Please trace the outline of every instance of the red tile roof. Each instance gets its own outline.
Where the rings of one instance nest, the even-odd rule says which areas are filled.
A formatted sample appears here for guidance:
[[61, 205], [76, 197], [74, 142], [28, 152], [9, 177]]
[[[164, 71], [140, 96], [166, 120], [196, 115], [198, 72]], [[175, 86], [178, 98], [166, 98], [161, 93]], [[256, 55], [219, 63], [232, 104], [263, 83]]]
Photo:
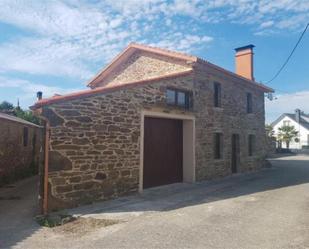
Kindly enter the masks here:
[[34, 109], [38, 108], [44, 105], [66, 100], [93, 95], [93, 94], [109, 92], [136, 86], [142, 84], [153, 82], [160, 80], [165, 79], [176, 77], [184, 75], [193, 71], [193, 69], [187, 70], [189, 71], [180, 72], [144, 80], [122, 83], [118, 85], [107, 87], [109, 86], [98, 87], [94, 88], [97, 84], [115, 68], [136, 51], [139, 50], [153, 53], [162, 55], [192, 63], [201, 63], [230, 76], [240, 79], [245, 83], [247, 82], [253, 86], [258, 88], [265, 92], [275, 92], [272, 88], [267, 87], [267, 86], [248, 79], [220, 67], [205, 60], [198, 57], [182, 53], [169, 50], [135, 43], [132, 43], [117, 56], [102, 70], [88, 83], [88, 86], [94, 89], [86, 90], [66, 95], [43, 99], [39, 101], [33, 106], [30, 108]]
[[33, 111], [34, 110], [43, 106], [46, 105], [63, 101], [76, 99], [78, 98], [91, 96], [97, 94], [108, 93], [113, 92], [119, 90], [127, 89], [133, 87], [139, 86], [151, 83], [156, 81], [170, 79], [179, 77], [191, 74], [193, 71], [193, 69], [191, 69], [184, 71], [162, 76], [149, 79], [141, 80], [136, 81], [123, 84], [116, 85], [110, 86], [98, 87], [93, 89], [89, 89], [81, 91], [76, 92], [71, 94], [63, 95], [54, 95], [53, 97], [47, 98], [40, 100], [30, 107]]
[[153, 53], [185, 61], [192, 62], [196, 62], [198, 58], [196, 56], [188, 55], [184, 53], [177, 52], [155, 47], [139, 44], [133, 43], [131, 43], [105, 67], [96, 75], [88, 82], [87, 86], [91, 87], [91, 88], [95, 87], [98, 83], [102, 81], [104, 77], [105, 77], [120, 64], [124, 61], [137, 50], [142, 51]]

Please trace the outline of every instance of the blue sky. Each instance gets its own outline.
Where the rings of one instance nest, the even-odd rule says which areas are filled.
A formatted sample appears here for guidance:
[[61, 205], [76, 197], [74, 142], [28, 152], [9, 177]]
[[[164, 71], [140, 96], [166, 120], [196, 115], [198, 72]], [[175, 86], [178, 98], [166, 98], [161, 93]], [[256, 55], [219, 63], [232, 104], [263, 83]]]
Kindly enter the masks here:
[[[120, 0], [90, 1], [68, 0], [38, 1], [0, 0], [0, 101], [6, 100], [16, 104], [18, 97], [21, 104], [25, 108], [34, 103], [36, 91], [42, 90], [45, 97], [58, 93], [62, 94], [86, 88], [86, 82], [128, 44], [133, 41], [191, 53], [234, 72], [234, 48], [253, 43], [255, 47], [255, 77], [258, 82], [267, 82], [275, 74], [289, 54], [309, 19], [309, 0], [277, 0], [272, 1], [240, 0], [211, 0], [207, 1], [197, 0], [180, 1], [146, 0]], [[270, 84], [276, 91], [276, 99], [271, 102], [266, 100], [266, 113], [267, 123], [273, 120], [283, 112], [293, 112], [296, 107], [309, 113], [309, 31], [302, 41], [290, 62], [277, 79]]]

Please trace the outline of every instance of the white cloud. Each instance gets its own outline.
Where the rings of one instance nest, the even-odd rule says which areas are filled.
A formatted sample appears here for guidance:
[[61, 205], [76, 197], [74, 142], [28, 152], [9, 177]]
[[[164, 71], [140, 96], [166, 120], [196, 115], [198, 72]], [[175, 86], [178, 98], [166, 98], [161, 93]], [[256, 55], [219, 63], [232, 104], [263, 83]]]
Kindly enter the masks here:
[[17, 98], [22, 99], [21, 103], [22, 107], [26, 108], [31, 105], [35, 103], [36, 99], [36, 94], [38, 91], [42, 91], [45, 98], [46, 97], [50, 97], [57, 93], [62, 95], [65, 94], [70, 93], [81, 90], [82, 86], [79, 88], [66, 88], [58, 87], [41, 83], [34, 83], [27, 80], [17, 78], [5, 77], [0, 76], [0, 93], [2, 90], [14, 89], [14, 88], [18, 90]]
[[[17, 1], [3, 0], [0, 4], [0, 21], [12, 24], [33, 33], [30, 37], [23, 37], [0, 45], [0, 61], [6, 62], [0, 64], [0, 72], [7, 72], [14, 71], [32, 74], [64, 76], [72, 78], [87, 79], [93, 75], [93, 65], [98, 69], [106, 63], [131, 41], [143, 41], [150, 44], [148, 37], [153, 41], [152, 37], [157, 28], [152, 20], [157, 18], [157, 14], [167, 11], [167, 6], [164, 1], [150, 0], [143, 1], [135, 0], [126, 1], [124, 6], [123, 1], [109, 1], [92, 4], [81, 1], [55, 1], [45, 2], [35, 1], [31, 2], [24, 0]], [[194, 50], [194, 46], [199, 44], [199, 40], [206, 39], [205, 36], [191, 35], [184, 26], [182, 30], [178, 30], [180, 44], [173, 40], [173, 33], [166, 38], [166, 32], [160, 32], [155, 36], [159, 40], [167, 40], [170, 48], [177, 48], [188, 51]], [[176, 0], [174, 13], [178, 11], [189, 14], [191, 6]], [[145, 11], [139, 13], [134, 12], [141, 9]]]
[[0, 64], [0, 70], [5, 71], [14, 71], [23, 72], [31, 74], [64, 75], [70, 77], [76, 77], [84, 79], [89, 78], [92, 73], [87, 67], [78, 60], [80, 54], [78, 46], [65, 42], [58, 42], [51, 39], [31, 39], [27, 38], [25, 39], [21, 39], [12, 44], [3, 44], [0, 48], [0, 61], [5, 62], [5, 63]]
[[165, 48], [172, 50], [175, 50], [187, 52], [192, 52], [192, 48], [196, 48], [202, 46], [207, 46], [212, 40], [213, 42], [213, 38], [208, 36], [187, 35], [184, 36], [180, 33], [172, 33], [174, 34], [170, 34], [166, 35], [166, 38], [150, 44], [150, 45]]
[[[99, 1], [67, 0], [41, 1], [17, 0], [1, 0], [0, 5], [0, 22], [8, 23], [24, 30], [26, 35], [7, 42], [0, 44], [0, 73], [15, 71], [32, 74], [65, 76], [84, 80], [90, 78], [94, 74], [94, 70], [98, 70], [130, 42], [137, 41], [192, 53], [201, 47], [207, 46], [214, 38], [204, 34], [203, 23], [208, 22], [229, 22], [255, 25], [255, 35], [273, 34], [282, 30], [299, 30], [309, 17], [309, 1], [293, 0], [270, 1], [266, 0], [257, 1], [253, 0], [169, 0], [111, 0]], [[180, 22], [178, 17], [189, 17], [188, 21]]]
[[278, 95], [275, 97], [277, 98], [272, 101], [266, 100], [265, 106], [266, 108], [266, 122], [269, 123], [273, 121], [281, 115], [281, 114], [286, 113], [293, 113], [296, 108], [300, 109], [305, 112], [309, 114], [309, 91], [300, 91], [294, 93]]
[[[162, 18], [169, 19], [178, 16], [187, 16], [193, 19], [201, 21], [214, 23], [223, 22], [227, 22], [238, 23], [248, 25], [248, 24], [255, 25], [256, 33], [263, 34], [272, 34], [278, 31], [295, 30], [297, 31], [303, 27], [309, 17], [309, 1], [299, 0], [281, 0], [275, 1], [263, 0], [259, 1], [253, 0], [210, 0], [206, 1], [202, 0], [175, 0], [171, 1], [157, 0], [119, 0], [115, 2], [114, 0], [106, 0], [104, 5], [118, 12], [132, 20], [153, 20]], [[266, 28], [267, 32], [261, 32], [265, 30]], [[272, 20], [268, 20], [271, 16]]]
[[266, 21], [260, 24], [260, 28], [268, 28], [272, 26], [273, 26], [274, 22], [272, 21]]

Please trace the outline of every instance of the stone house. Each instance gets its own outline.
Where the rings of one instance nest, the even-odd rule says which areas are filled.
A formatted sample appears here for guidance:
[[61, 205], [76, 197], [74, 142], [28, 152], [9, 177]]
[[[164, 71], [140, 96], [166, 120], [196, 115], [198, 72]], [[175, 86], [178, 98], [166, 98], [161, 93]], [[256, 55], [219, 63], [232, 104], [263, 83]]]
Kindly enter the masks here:
[[37, 113], [46, 120], [47, 127], [46, 132], [50, 132], [47, 153], [49, 159], [45, 164], [48, 181], [45, 194], [45, 209], [52, 210], [71, 207], [96, 200], [104, 200], [139, 191], [151, 187], [178, 182], [194, 182], [226, 176], [235, 173], [256, 170], [263, 166], [265, 155], [264, 94], [273, 90], [264, 85], [255, 82], [253, 76], [253, 45], [236, 49], [236, 74], [197, 57], [167, 50], [132, 43], [88, 83], [90, 89], [71, 94], [38, 100], [32, 108]]
[[41, 143], [42, 127], [14, 116], [2, 113], [0, 113], [0, 186], [5, 184], [32, 174], [37, 172], [39, 163]]

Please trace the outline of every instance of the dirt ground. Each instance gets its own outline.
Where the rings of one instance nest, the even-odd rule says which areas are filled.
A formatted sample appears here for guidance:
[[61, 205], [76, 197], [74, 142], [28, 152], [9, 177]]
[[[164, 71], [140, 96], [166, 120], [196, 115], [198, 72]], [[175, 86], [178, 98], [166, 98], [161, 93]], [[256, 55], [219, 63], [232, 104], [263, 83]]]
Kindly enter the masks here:
[[80, 217], [73, 221], [67, 223], [63, 225], [52, 228], [51, 228], [55, 233], [60, 234], [64, 234], [68, 236], [76, 236], [81, 237], [86, 235], [101, 228], [120, 223], [120, 221], [116, 220], [99, 219], [91, 218], [86, 218]]

